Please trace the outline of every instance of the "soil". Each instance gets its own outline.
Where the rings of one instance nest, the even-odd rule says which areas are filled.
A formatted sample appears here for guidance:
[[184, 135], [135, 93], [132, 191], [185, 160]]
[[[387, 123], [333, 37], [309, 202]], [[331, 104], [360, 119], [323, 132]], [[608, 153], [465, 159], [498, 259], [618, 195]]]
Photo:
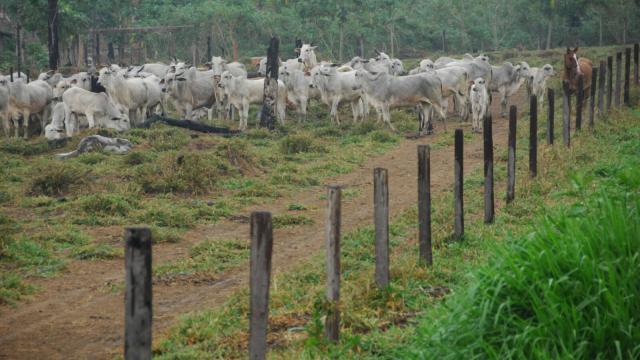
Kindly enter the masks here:
[[[34, 296], [14, 307], [0, 307], [0, 359], [106, 359], [122, 353], [124, 330], [124, 295], [122, 289], [124, 277], [124, 260], [106, 261], [72, 261], [64, 273], [54, 277], [35, 280], [38, 291]], [[453, 120], [445, 133], [440, 122], [435, 124], [440, 133], [427, 137], [403, 140], [398, 147], [382, 156], [369, 159], [364, 165], [350, 173], [327, 180], [324, 184], [338, 184], [360, 189], [355, 196], [342, 200], [342, 233], [372, 223], [373, 168], [386, 167], [389, 172], [389, 194], [391, 217], [417, 204], [417, 145], [435, 143], [443, 137], [453, 137], [453, 127], [461, 127], [471, 132], [470, 123], [460, 124]], [[221, 274], [213, 281], [155, 281], [153, 289], [153, 333], [156, 340], [183, 314], [220, 305], [237, 289], [247, 286], [249, 276], [247, 263]], [[273, 273], [283, 272], [306, 261], [315, 254], [322, 251], [324, 240], [325, 200], [320, 199], [326, 190], [321, 186], [309, 188], [265, 204], [248, 208], [239, 213], [247, 215], [254, 210], [266, 210], [276, 214], [287, 213], [287, 206], [292, 203], [305, 205], [308, 209], [303, 213], [313, 220], [313, 224], [274, 230]], [[153, 260], [155, 265], [188, 256], [189, 248], [203, 239], [247, 239], [249, 234], [249, 224], [235, 219], [199, 227], [187, 233], [180, 243], [153, 245]], [[431, 180], [433, 193], [453, 190], [453, 145], [431, 151]], [[482, 166], [483, 143], [481, 135], [475, 133], [473, 141], [465, 144], [465, 174]], [[499, 103], [495, 100], [492, 107], [494, 140], [495, 148], [506, 146], [508, 121], [499, 116]], [[100, 228], [97, 241], [118, 242], [124, 231], [120, 227]], [[524, 97], [521, 93], [510, 102], [522, 105]]]

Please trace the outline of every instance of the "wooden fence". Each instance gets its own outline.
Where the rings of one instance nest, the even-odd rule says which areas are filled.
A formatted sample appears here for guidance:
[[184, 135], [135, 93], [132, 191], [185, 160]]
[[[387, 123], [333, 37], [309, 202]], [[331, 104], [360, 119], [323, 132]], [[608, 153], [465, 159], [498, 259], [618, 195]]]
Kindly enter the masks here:
[[[126, 228], [126, 234], [125, 359], [151, 359], [151, 332], [152, 298], [151, 285], [151, 234], [148, 228]], [[253, 212], [251, 216], [250, 294], [249, 357], [253, 359], [265, 359], [267, 350], [268, 309], [273, 237], [271, 213], [266, 212]], [[626, 49], [624, 73], [622, 70], [622, 52], [616, 53], [616, 68], [615, 93], [612, 78], [612, 57], [600, 62], [600, 67], [592, 69], [594, 74], [589, 92], [577, 91], [575, 131], [580, 131], [586, 95], [590, 96], [588, 128], [592, 129], [598, 116], [604, 118], [615, 98], [615, 107], [630, 104], [631, 49]], [[326, 246], [327, 298], [329, 305], [325, 325], [325, 335], [330, 341], [339, 342], [340, 326], [340, 260], [341, 186], [332, 185], [327, 188]], [[391, 280], [389, 269], [389, 175], [387, 169], [377, 168], [373, 172], [374, 194], [375, 256], [376, 261], [374, 281], [380, 289], [387, 288]], [[418, 145], [418, 234], [419, 242], [418, 259], [426, 266], [433, 266], [433, 257], [431, 224], [430, 145]], [[491, 224], [495, 220], [492, 121], [490, 114], [483, 120], [484, 176], [484, 223]], [[464, 240], [463, 161], [463, 129], [456, 129], [454, 135], [454, 239]], [[511, 105], [509, 118], [506, 203], [514, 202], [515, 198], [517, 107]], [[537, 176], [538, 101], [534, 95], [530, 97], [529, 161], [529, 174], [532, 178]], [[565, 83], [563, 89], [563, 138], [565, 146], [570, 146], [571, 124], [571, 93]], [[554, 115], [555, 91], [548, 88], [547, 144], [554, 145]], [[634, 83], [638, 88], [638, 45], [635, 45], [633, 58], [635, 63]], [[595, 98], [598, 91], [598, 102]]]

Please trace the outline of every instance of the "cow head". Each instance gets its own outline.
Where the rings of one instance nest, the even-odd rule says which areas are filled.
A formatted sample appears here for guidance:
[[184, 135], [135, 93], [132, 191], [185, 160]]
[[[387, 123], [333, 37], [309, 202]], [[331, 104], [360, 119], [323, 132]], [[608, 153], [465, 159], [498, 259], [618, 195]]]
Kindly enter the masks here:
[[303, 44], [299, 51], [298, 61], [304, 63], [305, 68], [310, 69], [317, 65], [317, 58], [315, 52], [316, 47], [311, 44]]
[[211, 61], [210, 60], [211, 67], [212, 73], [213, 71], [214, 76], [220, 76], [226, 69], [226, 60], [221, 57], [212, 56]]
[[486, 88], [486, 82], [484, 78], [477, 78], [471, 82], [471, 89], [473, 92], [477, 92], [484, 91]]
[[555, 71], [552, 65], [548, 64], [545, 64], [542, 68], [543, 76], [548, 77], [555, 76]]

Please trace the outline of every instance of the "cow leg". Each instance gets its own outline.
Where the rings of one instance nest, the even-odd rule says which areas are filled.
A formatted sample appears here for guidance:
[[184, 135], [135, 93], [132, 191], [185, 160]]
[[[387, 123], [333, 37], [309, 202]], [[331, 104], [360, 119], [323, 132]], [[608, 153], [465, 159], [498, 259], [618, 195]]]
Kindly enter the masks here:
[[184, 119], [187, 120], [192, 120], [193, 111], [193, 107], [191, 103], [187, 103], [184, 109]]
[[94, 114], [90, 112], [89, 112], [85, 114], [87, 118], [87, 122], [88, 122], [90, 130], [91, 129], [95, 127], [95, 125]]
[[338, 99], [334, 99], [332, 102], [331, 109], [331, 119], [333, 124], [334, 122], [339, 125], [340, 125], [340, 123], [338, 115], [338, 111], [339, 101]]
[[250, 107], [248, 100], [244, 101], [242, 105], [242, 109], [239, 109], [240, 113], [239, 115], [240, 117], [240, 129], [243, 131], [247, 129], [248, 125], [248, 115]]
[[391, 122], [390, 111], [389, 106], [385, 104], [382, 108], [383, 116], [383, 120], [389, 127], [392, 131], [396, 131], [395, 127], [393, 126]]
[[504, 118], [506, 118], [507, 114], [508, 96], [505, 90], [503, 93], [501, 90], [500, 94], [501, 98], [501, 116]]
[[23, 137], [24, 139], [28, 139], [28, 132], [29, 122], [31, 114], [30, 112], [25, 112], [23, 116]]
[[10, 137], [10, 131], [11, 126], [10, 121], [6, 113], [0, 113], [0, 121], [2, 121], [2, 124], [5, 137], [8, 138]]
[[13, 113], [12, 120], [14, 128], [15, 137], [18, 138], [19, 136], [20, 123], [19, 122], [20, 118], [18, 113], [14, 114]]

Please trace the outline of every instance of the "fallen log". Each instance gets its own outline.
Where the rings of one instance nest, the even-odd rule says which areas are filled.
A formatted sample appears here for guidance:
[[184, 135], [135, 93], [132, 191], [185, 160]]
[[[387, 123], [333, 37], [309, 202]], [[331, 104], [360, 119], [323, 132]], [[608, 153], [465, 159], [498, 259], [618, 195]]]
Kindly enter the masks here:
[[150, 128], [153, 124], [160, 123], [165, 125], [178, 127], [188, 129], [194, 131], [206, 133], [212, 133], [226, 135], [237, 135], [241, 133], [240, 131], [236, 130], [232, 130], [228, 128], [224, 127], [218, 127], [206, 125], [201, 123], [189, 120], [179, 120], [161, 116], [157, 114], [154, 114], [145, 121], [141, 126], [143, 128]]

